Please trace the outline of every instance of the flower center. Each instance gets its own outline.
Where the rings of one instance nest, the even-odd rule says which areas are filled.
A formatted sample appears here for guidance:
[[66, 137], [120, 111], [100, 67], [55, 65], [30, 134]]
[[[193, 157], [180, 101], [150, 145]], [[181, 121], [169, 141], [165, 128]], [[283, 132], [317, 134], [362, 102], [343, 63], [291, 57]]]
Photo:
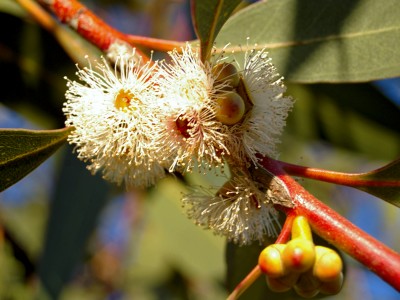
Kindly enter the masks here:
[[134, 95], [129, 91], [128, 91], [121, 89], [115, 98], [115, 100], [114, 104], [117, 109], [121, 109], [122, 110], [127, 109], [130, 105], [132, 100], [135, 100]]
[[193, 127], [190, 123], [189, 125], [189, 120], [181, 115], [175, 120], [177, 130], [178, 130], [185, 139], [189, 138], [190, 136], [189, 130], [193, 128]]

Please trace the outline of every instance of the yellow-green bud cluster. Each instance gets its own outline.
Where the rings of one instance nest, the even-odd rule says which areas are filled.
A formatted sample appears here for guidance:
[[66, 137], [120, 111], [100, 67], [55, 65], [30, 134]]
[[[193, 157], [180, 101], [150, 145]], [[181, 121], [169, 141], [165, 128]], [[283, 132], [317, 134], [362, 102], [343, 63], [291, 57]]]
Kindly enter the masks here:
[[233, 64], [223, 62], [218, 64], [213, 67], [212, 72], [214, 76], [215, 83], [224, 85], [223, 91], [220, 96], [216, 98], [216, 119], [222, 123], [226, 125], [233, 125], [241, 121], [245, 113], [246, 107], [245, 102], [240, 94], [238, 93], [237, 88], [240, 82], [240, 76], [236, 68]]
[[343, 274], [342, 270], [343, 266], [342, 259], [335, 250], [322, 246], [315, 246], [312, 239], [312, 234], [307, 219], [301, 216], [297, 216], [294, 220], [292, 228], [292, 239], [286, 244], [272, 244], [265, 248], [260, 254], [258, 264], [263, 273], [265, 273], [267, 283], [270, 289], [276, 292], [284, 292], [293, 288], [297, 294], [305, 298], [310, 298], [315, 296], [319, 293], [330, 295], [337, 294], [341, 289], [343, 281]]

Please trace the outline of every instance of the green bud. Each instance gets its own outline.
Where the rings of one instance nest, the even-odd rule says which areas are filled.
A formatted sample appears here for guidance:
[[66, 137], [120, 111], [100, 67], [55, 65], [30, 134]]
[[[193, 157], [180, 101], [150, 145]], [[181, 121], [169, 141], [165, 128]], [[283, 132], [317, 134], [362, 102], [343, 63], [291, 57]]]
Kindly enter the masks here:
[[213, 73], [215, 77], [214, 78], [216, 82], [229, 84], [228, 85], [233, 88], [232, 89], [237, 87], [239, 83], [239, 75], [236, 68], [233, 64], [223, 62], [225, 63], [220, 63], [214, 66], [212, 70], [212, 74]]
[[238, 94], [234, 92], [229, 92], [216, 99], [217, 104], [216, 109], [216, 119], [222, 123], [228, 125], [233, 125], [239, 122], [243, 118], [245, 111], [245, 104], [243, 98]]
[[281, 277], [285, 275], [285, 270], [281, 256], [281, 252], [282, 253], [286, 245], [284, 244], [272, 244], [265, 248], [260, 254], [258, 262], [259, 266], [263, 273], [272, 278]]
[[339, 276], [342, 271], [343, 265], [342, 260], [338, 253], [331, 249], [326, 247], [320, 246], [315, 246], [316, 256], [316, 260], [313, 269], [313, 273], [315, 277], [324, 282], [328, 282], [333, 280]]

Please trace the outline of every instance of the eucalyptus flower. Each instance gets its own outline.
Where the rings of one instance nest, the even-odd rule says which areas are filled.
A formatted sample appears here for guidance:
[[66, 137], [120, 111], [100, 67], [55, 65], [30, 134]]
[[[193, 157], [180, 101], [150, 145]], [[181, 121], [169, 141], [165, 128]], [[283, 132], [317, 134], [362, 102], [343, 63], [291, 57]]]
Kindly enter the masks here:
[[[282, 78], [277, 72], [265, 50], [251, 50], [246, 52], [243, 67], [238, 63], [228, 63], [224, 56], [214, 56], [210, 62], [201, 63], [197, 54], [188, 45], [181, 56], [173, 52], [173, 59], [178, 68], [169, 73], [170, 89], [174, 89], [173, 82], [178, 82], [176, 94], [182, 93], [188, 99], [207, 99], [207, 110], [215, 132], [223, 132], [225, 138], [218, 143], [226, 148], [223, 158], [235, 171], [234, 175], [218, 193], [210, 192], [203, 188], [185, 196], [183, 200], [188, 216], [201, 226], [212, 230], [217, 234], [226, 236], [228, 240], [241, 244], [248, 244], [256, 240], [262, 242], [266, 236], [276, 235], [277, 212], [273, 206], [274, 203], [291, 206], [291, 200], [286, 197], [281, 201], [274, 196], [277, 193], [282, 195], [281, 186], [259, 187], [260, 183], [254, 179], [248, 170], [253, 164], [253, 169], [259, 167], [257, 154], [277, 157], [276, 147], [286, 122], [286, 118], [293, 104], [292, 98], [283, 95], [286, 90]], [[204, 92], [204, 96], [196, 98], [197, 89]], [[187, 81], [190, 88], [184, 89]], [[204, 111], [204, 107], [200, 107], [199, 112]], [[196, 76], [187, 76], [195, 72]], [[177, 116], [184, 116], [181, 111]], [[196, 145], [192, 142], [188, 145]], [[194, 103], [205, 103], [200, 101]], [[269, 188], [274, 189], [273, 193]], [[197, 75], [201, 73], [203, 77]]]
[[250, 102], [251, 106], [243, 122], [235, 129], [241, 137], [242, 144], [247, 155], [256, 166], [258, 162], [257, 154], [276, 158], [278, 156], [277, 145], [279, 144], [281, 135], [286, 124], [286, 119], [293, 105], [293, 100], [291, 97], [282, 95], [286, 92], [286, 88], [283, 82], [283, 78], [278, 73], [265, 49], [257, 50], [249, 50], [245, 53], [244, 66], [241, 71], [239, 63], [238, 65], [243, 85], [243, 90], [241, 91]]
[[105, 179], [120, 184], [124, 182], [127, 187], [146, 187], [153, 184], [160, 178], [164, 176], [164, 169], [155, 158], [154, 148], [152, 144], [153, 133], [152, 129], [154, 124], [157, 120], [154, 102], [157, 97], [154, 87], [157, 80], [157, 74], [158, 64], [149, 62], [145, 63], [136, 57], [134, 51], [131, 56], [125, 55], [117, 57], [114, 69], [110, 67], [104, 57], [95, 67], [91, 65], [82, 69], [78, 68], [79, 82], [68, 80], [66, 96], [67, 100], [63, 109], [66, 116], [66, 126], [73, 126], [74, 130], [69, 137], [69, 142], [74, 145], [80, 159], [89, 163], [88, 168], [93, 174], [101, 171]]
[[169, 171], [177, 170], [184, 172], [191, 171], [194, 167], [205, 168], [221, 167], [225, 164], [223, 157], [230, 154], [231, 137], [228, 127], [219, 121], [216, 116], [218, 104], [217, 99], [223, 95], [226, 84], [222, 82], [216, 82], [212, 72], [212, 65], [207, 62], [203, 63], [200, 59], [199, 51], [194, 51], [189, 44], [180, 53], [176, 50], [170, 52], [170, 62], [163, 64], [158, 84], [160, 89], [161, 112], [160, 117], [161, 122], [155, 125], [156, 137], [158, 138], [159, 152], [162, 156], [161, 159], [169, 163]]
[[230, 241], [243, 245], [249, 244], [255, 241], [263, 242], [266, 237], [275, 236], [279, 227], [278, 214], [270, 200], [265, 193], [261, 192], [254, 183], [253, 180], [245, 175], [232, 177], [216, 194], [209, 189], [201, 188], [197, 188], [183, 198], [183, 204], [186, 209], [189, 218], [193, 219], [196, 224], [204, 228], [212, 230], [215, 234], [224, 236]]

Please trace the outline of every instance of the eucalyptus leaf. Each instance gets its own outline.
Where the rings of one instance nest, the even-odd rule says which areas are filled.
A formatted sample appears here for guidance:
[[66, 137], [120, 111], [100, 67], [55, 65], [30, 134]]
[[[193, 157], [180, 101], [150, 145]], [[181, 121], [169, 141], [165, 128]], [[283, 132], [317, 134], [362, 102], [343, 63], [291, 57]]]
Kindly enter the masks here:
[[[398, 107], [380, 93], [370, 83], [360, 84], [335, 84], [289, 85], [288, 94], [292, 95], [296, 100], [293, 110], [289, 115], [286, 132], [309, 141], [323, 140], [331, 145], [367, 155], [372, 159], [390, 161], [399, 154], [400, 146], [400, 111]], [[282, 144], [282, 148], [286, 145]]]
[[97, 224], [98, 218], [103, 208], [109, 199], [110, 185], [98, 175], [93, 177], [85, 167], [85, 164], [77, 158], [72, 152], [72, 147], [69, 146], [61, 166], [61, 169], [52, 199], [42, 253], [38, 265], [38, 274], [44, 289], [52, 299], [59, 299], [64, 286], [70, 279], [78, 264], [83, 261], [85, 249], [89, 238]]
[[309, 0], [305, 1], [291, 0], [269, 0], [252, 5], [240, 11], [227, 21], [221, 30], [216, 41], [217, 46], [220, 50], [229, 43], [225, 53], [235, 50], [235, 59], [241, 60], [239, 53], [245, 51], [249, 48], [261, 49], [267, 48], [280, 73], [284, 75], [287, 81], [311, 83], [318, 82], [352, 82], [369, 81], [382, 78], [395, 77], [400, 75], [400, 62], [396, 55], [400, 50], [400, 6], [397, 0], [390, 0], [383, 2], [372, 0], [356, 0], [352, 1], [342, 0]]
[[12, 0], [3, 0], [1, 1], [0, 2], [0, 12], [7, 13], [19, 17], [27, 17], [27, 13], [16, 1]]
[[231, 14], [241, 1], [242, 0], [192, 0], [192, 16], [195, 29], [201, 45], [201, 54], [203, 61], [210, 54], [215, 38], [222, 26], [224, 24]]
[[373, 171], [361, 174], [355, 177], [360, 180], [365, 181], [369, 183], [359, 187], [355, 186], [354, 187], [369, 193], [382, 199], [400, 208], [400, 159], [398, 159], [383, 167]]
[[53, 130], [35, 130], [13, 129], [4, 129], [0, 131], [0, 191], [2, 191], [18, 181], [28, 174], [37, 167], [49, 157], [61, 146], [66, 142], [67, 137], [71, 130], [71, 128], [63, 128], [65, 129]]

